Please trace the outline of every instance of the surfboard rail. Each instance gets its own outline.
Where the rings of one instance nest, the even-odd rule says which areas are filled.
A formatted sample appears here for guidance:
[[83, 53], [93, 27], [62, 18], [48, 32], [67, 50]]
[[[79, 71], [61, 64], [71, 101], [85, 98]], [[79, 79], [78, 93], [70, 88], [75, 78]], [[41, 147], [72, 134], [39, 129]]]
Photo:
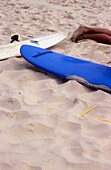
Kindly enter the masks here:
[[24, 44], [31, 45], [36, 47], [40, 47], [45, 49], [53, 46], [65, 39], [68, 34], [69, 33], [61, 32], [59, 33], [55, 33], [50, 35], [44, 36], [41, 37], [28, 40], [19, 42], [11, 43], [7, 45], [4, 45], [0, 46], [0, 60], [8, 59], [8, 58], [21, 56], [20, 51], [20, 47]]
[[25, 60], [37, 67], [43, 70], [61, 78], [71, 80], [71, 79], [75, 80], [84, 85], [88, 87], [90, 87], [94, 89], [98, 89], [111, 93], [111, 67], [100, 64], [99, 64], [85, 60], [69, 56], [64, 55], [59, 53], [54, 52], [50, 50], [46, 50], [38, 47], [34, 47], [27, 45], [23, 45], [20, 50], [21, 54]]

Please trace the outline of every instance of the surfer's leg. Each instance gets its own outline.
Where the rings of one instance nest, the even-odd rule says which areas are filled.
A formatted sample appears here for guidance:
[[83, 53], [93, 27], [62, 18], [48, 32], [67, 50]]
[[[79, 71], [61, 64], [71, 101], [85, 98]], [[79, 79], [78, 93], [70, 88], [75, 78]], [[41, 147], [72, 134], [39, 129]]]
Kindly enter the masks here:
[[86, 33], [92, 33], [90, 34], [99, 33], [106, 34], [111, 36], [111, 30], [110, 30], [103, 28], [94, 27], [82, 26], [86, 28]]
[[100, 33], [105, 34], [111, 36], [111, 31], [107, 29], [101, 28], [92, 27], [81, 25], [80, 25], [78, 29], [75, 31], [74, 32], [71, 38], [71, 41], [76, 42], [77, 42], [78, 37], [84, 34], [91, 34]]
[[111, 44], [111, 36], [108, 36], [110, 35], [99, 33], [101, 34], [98, 33], [96, 34], [84, 34], [78, 37], [77, 41], [85, 39], [95, 40], [96, 42], [106, 44]]

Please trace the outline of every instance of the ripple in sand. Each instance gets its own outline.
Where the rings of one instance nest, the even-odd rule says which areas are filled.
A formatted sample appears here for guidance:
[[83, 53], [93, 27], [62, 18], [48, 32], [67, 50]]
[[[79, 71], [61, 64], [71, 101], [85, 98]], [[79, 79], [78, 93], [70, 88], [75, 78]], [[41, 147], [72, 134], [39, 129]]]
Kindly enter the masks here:
[[10, 110], [14, 110], [21, 109], [21, 106], [19, 102], [16, 98], [11, 97], [7, 97], [9, 98], [0, 99], [0, 107], [3, 107]]
[[36, 136], [41, 136], [45, 137], [45, 136], [47, 137], [53, 134], [53, 129], [49, 127], [39, 123], [30, 123], [32, 124], [19, 125], [15, 125], [9, 128], [2, 132], [2, 135], [8, 139], [13, 143], [20, 142], [27, 140], [30, 140], [35, 139], [38, 137]]
[[72, 135], [73, 133], [76, 134], [80, 133], [81, 129], [81, 125], [78, 123], [74, 123], [66, 121], [67, 122], [62, 123], [57, 126], [57, 131], [61, 132], [63, 134]]
[[[13, 160], [11, 158], [11, 155], [9, 155], [11, 153], [7, 153], [7, 155], [2, 155], [4, 160], [6, 157], [7, 159], [8, 161], [8, 156], [10, 157], [9, 161], [10, 159], [10, 161], [11, 162], [7, 161], [9, 163], [0, 163], [0, 170], [42, 170], [42, 167], [30, 165], [28, 161], [27, 162], [27, 163], [22, 162], [22, 159], [20, 164], [18, 160], [16, 163], [16, 164], [11, 163], [13, 162], [13, 161], [16, 157], [18, 159], [15, 154], [15, 158], [14, 157], [13, 155]], [[1, 161], [4, 162], [6, 161]], [[13, 166], [11, 165], [13, 164]]]
[[47, 90], [49, 89], [42, 90], [34, 88], [32, 86], [26, 89], [24, 89], [24, 102], [28, 105], [36, 105], [38, 103], [44, 102], [46, 100], [52, 95], [53, 91], [51, 90]]

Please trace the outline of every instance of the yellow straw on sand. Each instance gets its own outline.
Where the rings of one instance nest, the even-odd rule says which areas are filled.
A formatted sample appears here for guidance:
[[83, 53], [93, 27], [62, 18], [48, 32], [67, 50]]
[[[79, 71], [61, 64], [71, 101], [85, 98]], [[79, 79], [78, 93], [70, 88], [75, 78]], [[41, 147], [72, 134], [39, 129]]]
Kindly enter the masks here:
[[111, 120], [109, 120], [102, 118], [98, 118], [90, 116], [87, 116], [85, 115], [92, 111], [96, 109], [98, 107], [99, 107], [99, 105], [91, 108], [87, 110], [82, 113], [82, 116], [86, 118], [92, 118], [96, 120], [99, 120], [107, 122], [111, 122]]

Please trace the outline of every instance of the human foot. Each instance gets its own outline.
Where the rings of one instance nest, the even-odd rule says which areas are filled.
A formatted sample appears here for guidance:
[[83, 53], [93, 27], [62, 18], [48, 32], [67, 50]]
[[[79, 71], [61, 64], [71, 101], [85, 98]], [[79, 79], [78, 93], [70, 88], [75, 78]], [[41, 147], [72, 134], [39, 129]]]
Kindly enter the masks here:
[[75, 30], [71, 38], [69, 39], [73, 42], [77, 42], [79, 36], [80, 36], [86, 33], [87, 31], [87, 27], [83, 25], [80, 25], [77, 30]]

